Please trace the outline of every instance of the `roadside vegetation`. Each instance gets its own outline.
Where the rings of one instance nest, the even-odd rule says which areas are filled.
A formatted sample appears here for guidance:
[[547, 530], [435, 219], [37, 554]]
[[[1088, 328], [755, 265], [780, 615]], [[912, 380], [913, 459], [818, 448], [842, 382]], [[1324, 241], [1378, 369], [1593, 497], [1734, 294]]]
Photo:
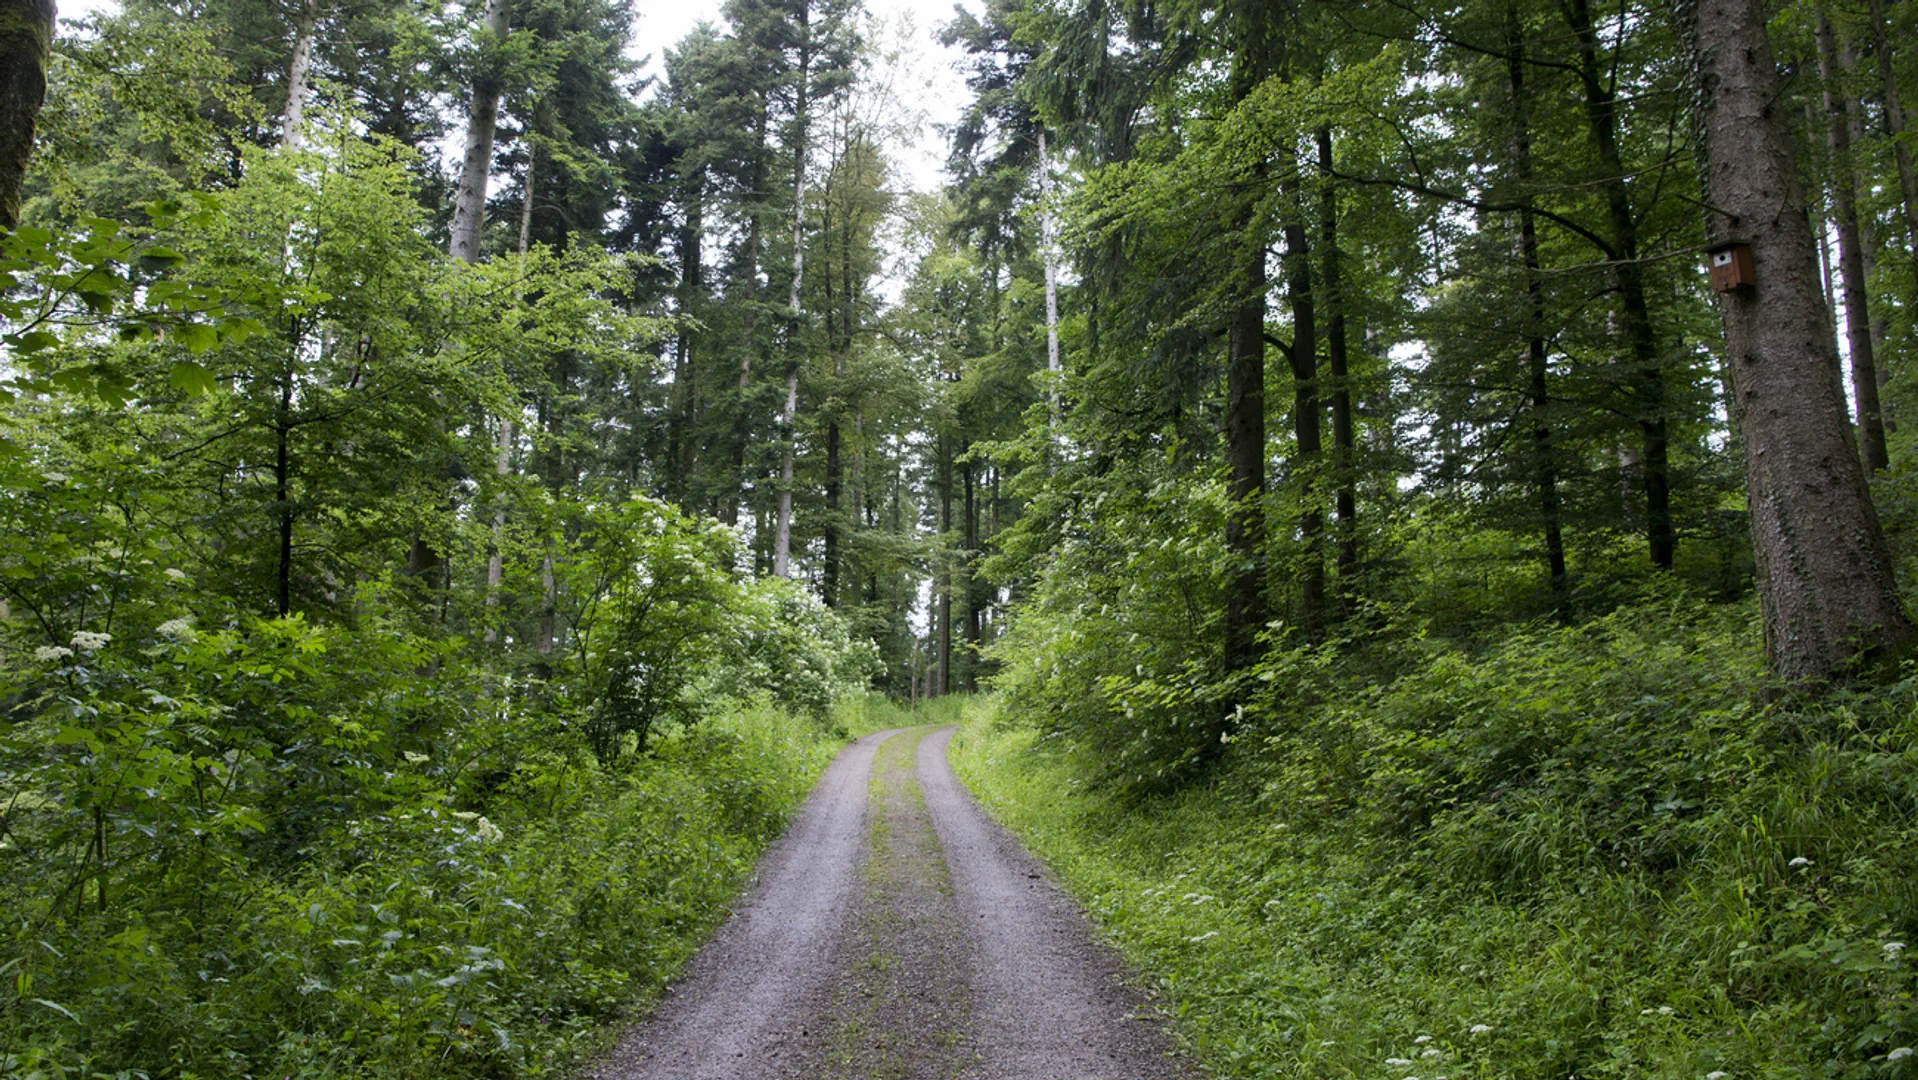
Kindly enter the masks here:
[[1910, 669], [1881, 684], [1811, 699], [1783, 691], [1766, 677], [1748, 604], [1712, 604], [1682, 594], [1647, 597], [1574, 627], [1540, 623], [1477, 645], [1388, 624], [1357, 640], [1273, 651], [1256, 675], [1268, 688], [1204, 779], [1167, 790], [1113, 769], [1105, 738], [1031, 681], [977, 704], [954, 746], [957, 769], [996, 815], [1037, 851], [1161, 992], [1201, 1058], [1223, 1076], [1785, 1078], [1906, 1076], [1918, 1038], [1917, 979], [1907, 951], [1918, 923], [1918, 690]]

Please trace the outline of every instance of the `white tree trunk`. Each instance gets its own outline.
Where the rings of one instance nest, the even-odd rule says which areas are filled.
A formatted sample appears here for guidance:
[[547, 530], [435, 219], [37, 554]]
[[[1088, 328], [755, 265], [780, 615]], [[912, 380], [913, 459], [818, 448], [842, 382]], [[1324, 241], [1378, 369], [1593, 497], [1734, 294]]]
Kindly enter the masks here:
[[1056, 382], [1061, 370], [1061, 363], [1058, 327], [1057, 278], [1051, 210], [1052, 182], [1046, 131], [1042, 128], [1039, 133], [1039, 156], [1042, 200], [1041, 223], [1046, 315], [1048, 371], [1054, 377], [1053, 407], [1056, 414], [1058, 407], [1058, 392]]
[[[454, 258], [467, 263], [477, 262], [497, 124], [500, 89], [490, 76], [482, 74], [474, 84], [461, 178], [455, 204], [448, 254]], [[488, 0], [483, 17], [488, 44], [504, 38], [508, 31], [509, 0]]]
[[304, 102], [309, 86], [312, 52], [315, 42], [318, 19], [318, 0], [307, 0], [296, 20], [294, 46], [288, 69], [286, 98], [281, 119], [282, 135], [281, 145], [290, 149], [299, 149], [303, 143], [302, 125]]
[[[789, 332], [785, 403], [779, 422], [782, 438], [782, 459], [776, 505], [773, 575], [782, 578], [791, 578], [792, 485], [794, 473], [794, 442], [799, 376], [798, 339], [802, 323], [803, 231], [807, 152], [807, 101], [810, 58], [809, 45], [802, 44], [795, 113], [794, 194], [792, 232], [792, 277], [789, 296]], [[802, 23], [802, 32], [809, 33], [809, 28]]]

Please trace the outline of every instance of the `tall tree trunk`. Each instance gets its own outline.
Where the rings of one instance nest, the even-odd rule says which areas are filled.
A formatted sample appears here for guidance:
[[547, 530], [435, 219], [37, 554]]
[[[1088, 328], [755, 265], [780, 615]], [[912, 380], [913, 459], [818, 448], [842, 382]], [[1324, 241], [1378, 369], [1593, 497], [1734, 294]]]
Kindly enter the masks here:
[[1874, 48], [1882, 89], [1886, 128], [1891, 140], [1899, 180], [1907, 247], [1914, 252], [1911, 258], [1910, 304], [1918, 310], [1918, 169], [1914, 168], [1911, 146], [1904, 136], [1908, 119], [1902, 105], [1890, 40], [1887, 33], [1884, 0], [1870, 0], [1870, 15]]
[[[491, 623], [490, 616], [498, 609], [500, 589], [503, 583], [503, 546], [507, 515], [502, 482], [511, 474], [511, 451], [516, 436], [514, 420], [508, 416], [501, 416], [499, 420], [495, 457], [495, 476], [502, 481], [501, 502], [495, 507], [491, 550], [488, 558], [485, 601], [489, 616], [489, 623], [483, 638], [489, 644], [498, 641], [499, 629]], [[537, 177], [538, 145], [536, 141], [531, 144], [522, 201], [517, 253], [522, 269], [530, 244], [530, 236]]]
[[1825, 112], [1825, 129], [1830, 155], [1828, 177], [1837, 230], [1847, 340], [1857, 412], [1857, 428], [1861, 459], [1869, 473], [1888, 468], [1889, 461], [1878, 391], [1851, 147], [1851, 101], [1840, 81], [1848, 64], [1841, 64], [1836, 35], [1823, 2], [1817, 5], [1815, 32]]
[[1562, 619], [1569, 614], [1570, 592], [1562, 525], [1562, 508], [1552, 426], [1549, 364], [1546, 337], [1546, 307], [1535, 215], [1530, 204], [1534, 177], [1529, 93], [1526, 80], [1528, 48], [1516, 3], [1507, 4], [1508, 45], [1508, 77], [1512, 94], [1514, 174], [1525, 199], [1519, 214], [1521, 259], [1525, 268], [1528, 309], [1527, 344], [1527, 384], [1531, 401], [1534, 474], [1553, 609]]
[[1359, 564], [1356, 497], [1357, 482], [1355, 432], [1349, 381], [1348, 335], [1339, 238], [1338, 194], [1332, 178], [1333, 144], [1330, 129], [1322, 126], [1315, 133], [1320, 179], [1320, 222], [1321, 290], [1327, 318], [1327, 355], [1333, 440], [1337, 551], [1336, 559], [1341, 597], [1347, 605], [1356, 601]]
[[673, 365], [672, 405], [668, 423], [669, 498], [690, 514], [690, 482], [697, 464], [693, 435], [697, 393], [694, 353], [697, 330], [693, 313], [704, 289], [702, 259], [705, 179], [703, 168], [689, 182], [683, 195], [684, 219], [677, 240], [681, 269], [676, 307], [678, 320]]
[[803, 313], [804, 233], [808, 141], [809, 81], [812, 46], [810, 34], [810, 0], [803, 0], [799, 7], [799, 30], [801, 39], [795, 98], [791, 276], [786, 331], [786, 398], [779, 422], [782, 452], [775, 527], [774, 575], [783, 578], [791, 578], [791, 547], [792, 503], [801, 340], [801, 332], [805, 322]]
[[739, 271], [738, 285], [748, 301], [742, 321], [737, 369], [737, 395], [731, 451], [731, 479], [720, 505], [720, 519], [729, 526], [737, 526], [745, 479], [745, 457], [750, 431], [749, 396], [756, 321], [753, 302], [759, 298], [759, 275], [763, 238], [763, 218], [765, 213], [770, 102], [763, 90], [758, 99], [754, 155], [751, 169], [752, 207], [747, 223], [746, 256]]
[[0, 0], [0, 229], [11, 230], [18, 225], [22, 205], [24, 176], [35, 142], [38, 117], [46, 96], [46, 76], [57, 9], [51, 0]]
[[1230, 315], [1224, 424], [1231, 506], [1225, 524], [1225, 541], [1237, 564], [1227, 589], [1224, 630], [1224, 659], [1227, 672], [1248, 671], [1258, 660], [1257, 636], [1266, 621], [1265, 459], [1266, 247], [1254, 201], [1248, 199], [1237, 218], [1239, 277], [1235, 307]]
[[962, 466], [963, 500], [963, 544], [962, 563], [964, 580], [965, 616], [964, 634], [967, 653], [962, 686], [965, 692], [972, 693], [977, 691], [977, 664], [981, 639], [981, 611], [976, 580], [980, 541], [976, 476], [968, 445], [966, 455], [968, 459]]
[[[473, 87], [461, 177], [455, 203], [448, 254], [454, 258], [469, 263], [477, 261], [491, 169], [501, 90], [497, 76], [490, 71], [490, 61], [483, 59], [481, 72]], [[487, 0], [483, 20], [486, 49], [495, 48], [507, 35], [510, 0]]]
[[[1309, 639], [1317, 641], [1322, 635], [1325, 622], [1325, 561], [1323, 547], [1323, 514], [1319, 504], [1318, 483], [1322, 452], [1322, 406], [1318, 377], [1316, 309], [1311, 270], [1310, 244], [1304, 226], [1296, 220], [1284, 225], [1286, 285], [1293, 316], [1294, 338], [1288, 355], [1294, 383], [1294, 426], [1300, 507], [1299, 526], [1302, 540], [1301, 619]], [[1305, 212], [1303, 199], [1296, 180], [1284, 184], [1301, 217]]]
[[1805, 207], [1786, 119], [1776, 107], [1781, 92], [1761, 0], [1678, 0], [1697, 74], [1701, 164], [1716, 237], [1750, 242], [1756, 283], [1719, 299], [1732, 369], [1734, 415], [1744, 441], [1748, 497], [1768, 655], [1781, 674], [1794, 681], [1821, 680], [1849, 669], [1860, 655], [1884, 651], [1910, 640], [1914, 628], [1902, 607], [1886, 541], [1850, 440], [1837, 360], [1830, 350]]
[[1042, 204], [1040, 220], [1045, 296], [1045, 311], [1047, 338], [1047, 370], [1053, 381], [1050, 394], [1054, 425], [1058, 425], [1060, 408], [1058, 382], [1062, 366], [1058, 326], [1057, 269], [1054, 248], [1054, 227], [1051, 214], [1052, 180], [1047, 133], [1042, 126], [1038, 134], [1038, 148]]
[[1577, 72], [1583, 90], [1586, 115], [1597, 156], [1612, 237], [1611, 259], [1620, 296], [1622, 324], [1632, 362], [1626, 380], [1642, 442], [1641, 463], [1650, 562], [1659, 569], [1671, 569], [1675, 559], [1676, 539], [1670, 501], [1669, 434], [1664, 373], [1637, 244], [1637, 224], [1618, 141], [1616, 96], [1599, 65], [1599, 36], [1592, 19], [1589, 0], [1568, 0], [1565, 9], [1577, 41], [1579, 56]]
[[296, 513], [291, 490], [292, 467], [290, 441], [293, 424], [294, 375], [290, 365], [284, 372], [279, 401], [275, 416], [275, 457], [274, 470], [277, 528], [276, 613], [283, 619], [292, 613], [291, 590]]
[[281, 117], [282, 146], [298, 150], [303, 144], [302, 122], [305, 98], [308, 92], [311, 60], [318, 24], [318, 0], [306, 0], [295, 20], [295, 38], [287, 75], [287, 94]]
[[[951, 692], [952, 598], [954, 586], [953, 560], [949, 552], [943, 557], [938, 593], [938, 677], [935, 689], [929, 695], [945, 696]], [[938, 438], [938, 460], [940, 495], [940, 518], [941, 538], [949, 543], [951, 537], [953, 512], [953, 457], [948, 436], [942, 433]]]

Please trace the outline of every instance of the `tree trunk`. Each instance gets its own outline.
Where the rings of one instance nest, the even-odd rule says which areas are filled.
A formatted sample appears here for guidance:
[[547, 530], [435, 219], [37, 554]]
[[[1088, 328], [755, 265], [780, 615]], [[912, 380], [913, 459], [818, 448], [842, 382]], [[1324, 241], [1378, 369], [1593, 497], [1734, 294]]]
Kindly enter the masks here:
[[737, 368], [737, 395], [731, 451], [732, 476], [728, 491], [722, 496], [719, 517], [728, 526], [737, 526], [745, 478], [745, 455], [750, 432], [749, 409], [754, 334], [756, 323], [752, 304], [759, 296], [759, 270], [762, 248], [764, 206], [767, 176], [768, 132], [770, 102], [762, 90], [756, 120], [756, 138], [751, 177], [753, 207], [747, 222], [746, 257], [740, 270], [738, 285], [748, 301], [742, 321]]
[[1847, 64], [1841, 64], [1836, 36], [1823, 2], [1817, 6], [1815, 31], [1825, 112], [1825, 128], [1830, 155], [1828, 177], [1837, 232], [1847, 340], [1857, 412], [1857, 427], [1860, 455], [1868, 473], [1888, 468], [1889, 461], [1878, 391], [1851, 147], [1851, 101], [1839, 81]]
[[275, 422], [275, 455], [274, 474], [278, 541], [276, 579], [276, 612], [279, 617], [286, 618], [292, 613], [291, 588], [296, 513], [291, 493], [291, 473], [292, 467], [290, 441], [293, 424], [292, 416], [294, 377], [290, 365], [284, 374]]
[[1918, 309], [1918, 170], [1914, 166], [1909, 140], [1903, 138], [1907, 120], [1901, 101], [1890, 41], [1885, 26], [1884, 0], [1870, 0], [1870, 16], [1877, 64], [1881, 80], [1886, 128], [1891, 140], [1900, 184], [1902, 211], [1907, 230], [1906, 239], [1908, 248], [1914, 251], [1911, 263], [1911, 304]]
[[1227, 672], [1247, 671], [1258, 659], [1257, 635], [1267, 620], [1266, 598], [1265, 479], [1265, 333], [1267, 284], [1265, 239], [1257, 229], [1256, 207], [1249, 199], [1236, 223], [1240, 236], [1238, 296], [1228, 331], [1227, 393], [1224, 419], [1231, 505], [1225, 528], [1225, 541], [1237, 564], [1226, 594], [1224, 658]]
[[1062, 368], [1058, 327], [1057, 270], [1054, 249], [1054, 228], [1051, 214], [1052, 180], [1046, 129], [1041, 127], [1038, 134], [1038, 147], [1042, 204], [1040, 222], [1044, 277], [1048, 372], [1054, 381], [1050, 392], [1054, 426], [1058, 425], [1060, 408], [1058, 381]]
[[1357, 533], [1355, 435], [1349, 380], [1348, 339], [1338, 226], [1339, 222], [1337, 191], [1332, 180], [1333, 144], [1330, 129], [1322, 126], [1314, 133], [1320, 172], [1320, 223], [1321, 289], [1327, 317], [1327, 355], [1334, 446], [1333, 457], [1337, 544], [1336, 562], [1341, 596], [1346, 605], [1356, 602], [1359, 562]]
[[[1294, 338], [1288, 355], [1294, 383], [1294, 425], [1300, 506], [1299, 526], [1302, 540], [1301, 621], [1310, 640], [1321, 638], [1325, 621], [1325, 564], [1323, 548], [1323, 516], [1318, 500], [1318, 475], [1322, 452], [1321, 402], [1318, 384], [1316, 310], [1310, 266], [1310, 247], [1305, 228], [1295, 220], [1284, 227], [1286, 284], [1293, 315]], [[1300, 197], [1296, 180], [1285, 184], [1294, 200]], [[1297, 213], [1305, 213], [1300, 199]]]
[[34, 146], [38, 117], [46, 96], [46, 75], [57, 8], [51, 0], [0, 0], [0, 229], [10, 230], [17, 227], [22, 206], [24, 174]]
[[1565, 9], [1579, 46], [1577, 71], [1583, 90], [1587, 120], [1597, 154], [1612, 235], [1611, 257], [1621, 301], [1621, 313], [1631, 361], [1626, 380], [1642, 442], [1641, 460], [1650, 562], [1659, 569], [1670, 569], [1674, 564], [1676, 540], [1670, 502], [1669, 435], [1663, 369], [1637, 246], [1636, 221], [1617, 137], [1616, 95], [1602, 77], [1598, 58], [1599, 38], [1590, 13], [1589, 0], [1569, 0]]
[[1778, 103], [1780, 88], [1761, 0], [1679, 0], [1696, 69], [1701, 164], [1715, 238], [1749, 241], [1755, 266], [1755, 285], [1719, 298], [1733, 378], [1733, 412], [1745, 446], [1747, 488], [1768, 656], [1782, 675], [1794, 681], [1816, 681], [1844, 672], [1862, 655], [1883, 652], [1910, 640], [1914, 628], [1901, 606], [1887, 545], [1847, 430], [1846, 405], [1817, 287], [1814, 253], [1790, 136]]
[[799, 7], [799, 29], [801, 40], [795, 103], [794, 167], [792, 225], [792, 267], [787, 318], [786, 353], [786, 401], [779, 421], [782, 453], [775, 526], [774, 575], [783, 578], [791, 578], [791, 545], [792, 503], [801, 337], [804, 320], [802, 302], [806, 177], [808, 104], [811, 45], [809, 18], [811, 0], [804, 0]]
[[295, 20], [295, 38], [287, 76], [287, 94], [281, 118], [282, 145], [291, 149], [299, 149], [303, 143], [302, 119], [305, 99], [308, 89], [312, 53], [318, 24], [318, 0], [306, 0]]
[[693, 312], [703, 292], [703, 210], [706, 181], [703, 168], [690, 179], [683, 195], [684, 219], [677, 240], [681, 271], [676, 307], [678, 320], [673, 367], [672, 405], [668, 423], [668, 497], [688, 513], [692, 513], [690, 484], [697, 464], [693, 437], [697, 392], [694, 358], [696, 330]]
[[1527, 383], [1531, 401], [1534, 472], [1553, 608], [1562, 619], [1569, 614], [1570, 590], [1562, 526], [1562, 513], [1552, 427], [1548, 350], [1545, 336], [1546, 310], [1535, 216], [1530, 204], [1532, 182], [1534, 178], [1528, 90], [1526, 84], [1526, 44], [1516, 3], [1508, 5], [1508, 76], [1512, 93], [1514, 174], [1526, 200], [1519, 213], [1521, 260], [1525, 268], [1529, 322], [1527, 329]]
[[[448, 253], [455, 259], [470, 263], [477, 261], [489, 182], [501, 90], [498, 79], [490, 70], [491, 61], [483, 56], [481, 71], [475, 80], [466, 139], [461, 178], [455, 202]], [[489, 51], [507, 36], [510, 0], [487, 0], [483, 18], [485, 34], [483, 52]]]

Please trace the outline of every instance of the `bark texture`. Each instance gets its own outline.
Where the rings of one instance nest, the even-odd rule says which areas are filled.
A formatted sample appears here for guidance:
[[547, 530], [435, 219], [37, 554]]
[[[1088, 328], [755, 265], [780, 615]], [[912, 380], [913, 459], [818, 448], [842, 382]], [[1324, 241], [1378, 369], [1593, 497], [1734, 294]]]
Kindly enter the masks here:
[[53, 0], [0, 0], [0, 228], [11, 229], [19, 225], [24, 175], [35, 141], [38, 117], [45, 100], [47, 70], [56, 11]]
[[[474, 85], [460, 184], [455, 203], [449, 250], [451, 257], [470, 263], [478, 260], [501, 91], [498, 78], [483, 68]], [[492, 40], [504, 39], [508, 31], [509, 0], [488, 0], [483, 17], [486, 34]]]
[[1815, 252], [1790, 138], [1779, 101], [1780, 87], [1761, 0], [1680, 0], [1680, 16], [1690, 39], [1699, 96], [1697, 113], [1707, 201], [1715, 210], [1711, 224], [1718, 237], [1749, 241], [1755, 263], [1755, 285], [1721, 297], [1736, 424], [1745, 450], [1748, 499], [1768, 655], [1780, 673], [1793, 681], [1817, 681], [1846, 671], [1861, 656], [1907, 643], [1914, 629], [1897, 596], [1889, 552], [1850, 438], [1838, 363], [1831, 346], [1828, 311], [1819, 294]]
[[1867, 470], [1874, 472], [1888, 468], [1888, 451], [1878, 392], [1865, 263], [1851, 147], [1851, 103], [1841, 84], [1843, 72], [1836, 35], [1825, 7], [1821, 3], [1817, 13], [1816, 33], [1829, 153], [1829, 186], [1837, 231], [1847, 340], [1857, 412], [1860, 453]]

